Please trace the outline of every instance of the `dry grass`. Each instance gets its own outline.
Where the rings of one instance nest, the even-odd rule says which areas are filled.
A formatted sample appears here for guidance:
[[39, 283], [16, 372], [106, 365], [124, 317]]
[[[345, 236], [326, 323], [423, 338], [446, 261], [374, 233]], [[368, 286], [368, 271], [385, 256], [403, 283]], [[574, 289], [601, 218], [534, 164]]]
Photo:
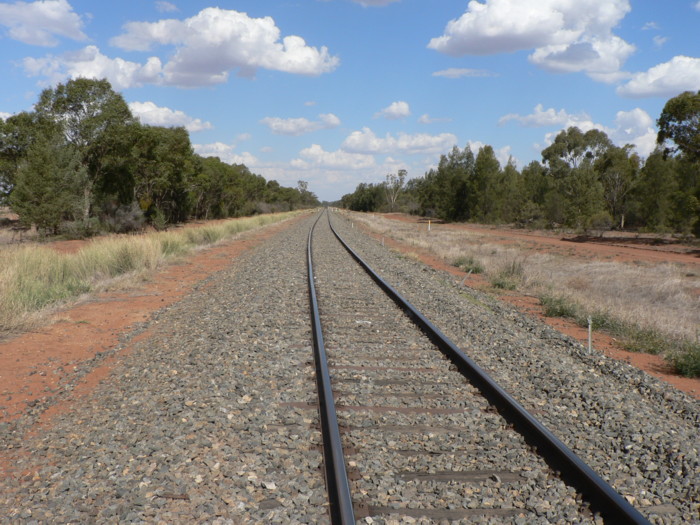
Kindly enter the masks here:
[[[646, 346], [641, 340], [649, 340], [646, 350], [665, 353], [674, 363], [679, 351], [686, 352], [688, 348], [697, 353], [700, 342], [700, 279], [685, 268], [671, 264], [633, 264], [596, 260], [585, 260], [565, 255], [534, 253], [519, 246], [493, 243], [494, 237], [485, 234], [434, 227], [429, 233], [425, 225], [390, 220], [379, 216], [353, 214], [353, 220], [364, 223], [380, 234], [393, 237], [415, 247], [428, 250], [451, 264], [462, 267], [465, 260], [484, 269], [484, 274], [495, 288], [514, 289], [543, 298], [553, 298], [561, 304], [566, 304], [582, 318], [591, 316], [606, 328], [624, 325], [626, 333], [635, 335], [629, 346], [642, 351]], [[659, 341], [665, 341], [664, 349], [658, 349]]]
[[115, 280], [132, 282], [142, 278], [169, 260], [229, 238], [238, 233], [283, 220], [298, 213], [297, 212], [263, 215], [201, 226], [185, 228], [175, 231], [129, 236], [113, 236], [94, 239], [78, 252], [65, 254], [40, 245], [9, 246], [0, 249], [0, 335], [29, 329], [43, 321], [50, 312], [58, 306], [74, 301], [84, 294], [98, 291], [113, 284]]

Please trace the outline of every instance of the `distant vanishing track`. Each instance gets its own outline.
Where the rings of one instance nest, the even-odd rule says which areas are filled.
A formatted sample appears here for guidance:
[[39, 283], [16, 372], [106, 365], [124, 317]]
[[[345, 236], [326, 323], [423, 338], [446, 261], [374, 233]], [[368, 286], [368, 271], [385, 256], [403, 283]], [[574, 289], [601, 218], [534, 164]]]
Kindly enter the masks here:
[[[328, 211], [328, 221], [316, 221], [308, 236], [307, 256], [316, 374], [323, 433], [325, 466], [332, 522], [351, 523], [361, 516], [400, 515], [436, 519], [465, 519], [480, 516], [527, 520], [548, 507], [561, 508], [565, 519], [591, 520], [587, 505], [610, 523], [649, 523], [645, 518], [525, 409], [362, 260], [333, 229]], [[470, 448], [483, 449], [482, 436], [474, 436], [474, 427], [483, 427], [477, 432], [502, 433], [507, 437], [495, 445], [497, 455], [473, 469], [468, 458]], [[547, 488], [557, 472], [562, 472], [562, 479], [581, 494], [585, 504], [564, 488], [561, 502], [556, 502]], [[330, 253], [313, 251], [314, 235], [328, 236], [332, 233], [339, 241]], [[393, 486], [411, 484], [418, 486], [412, 499], [391, 498]], [[474, 490], [497, 495], [472, 503], [468, 497]], [[539, 487], [527, 477], [534, 469], [544, 473]], [[431, 495], [422, 494], [425, 483], [435, 487]], [[324, 331], [332, 342], [326, 355]], [[452, 469], [433, 471], [442, 462]], [[323, 258], [316, 276], [313, 262]], [[440, 451], [434, 450], [431, 441], [440, 441]], [[547, 467], [532, 452], [533, 448], [546, 461]], [[425, 457], [445, 456], [426, 463]], [[424, 473], [414, 466], [426, 464]], [[474, 424], [477, 416], [487, 419]], [[360, 265], [349, 263], [349, 255]], [[340, 401], [334, 400], [334, 387]], [[339, 419], [337, 411], [348, 416]]]

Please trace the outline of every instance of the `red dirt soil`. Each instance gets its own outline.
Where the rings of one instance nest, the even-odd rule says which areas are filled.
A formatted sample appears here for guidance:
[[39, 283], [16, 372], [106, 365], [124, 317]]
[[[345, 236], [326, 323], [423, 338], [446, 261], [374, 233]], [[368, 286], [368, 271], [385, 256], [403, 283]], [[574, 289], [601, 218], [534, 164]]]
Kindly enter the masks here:
[[[694, 274], [700, 274], [700, 251], [695, 247], [681, 244], [674, 241], [633, 235], [610, 237], [557, 236], [548, 232], [527, 232], [520, 230], [468, 224], [432, 224], [431, 228], [466, 230], [489, 236], [488, 242], [495, 242], [507, 244], [517, 244], [521, 249], [554, 252], [571, 256], [631, 262], [659, 263], [664, 262], [685, 264]], [[614, 338], [604, 333], [593, 332], [593, 347], [608, 356], [628, 363], [668, 383], [700, 401], [700, 378], [688, 378], [678, 375], [661, 356], [624, 351]], [[588, 342], [588, 330], [566, 319], [544, 316], [544, 311], [537, 298], [513, 292], [501, 292], [498, 298], [517, 307], [520, 311], [536, 317], [557, 330], [574, 338], [587, 346]], [[482, 276], [473, 274], [469, 275], [426, 250], [383, 236], [384, 241], [387, 246], [398, 251], [415, 255], [424, 263], [447, 272], [464, 281], [464, 285], [478, 289], [494, 292]], [[388, 219], [414, 223], [420, 222], [415, 216], [396, 213], [382, 214]], [[382, 236], [363, 228], [369, 234], [378, 239]]]

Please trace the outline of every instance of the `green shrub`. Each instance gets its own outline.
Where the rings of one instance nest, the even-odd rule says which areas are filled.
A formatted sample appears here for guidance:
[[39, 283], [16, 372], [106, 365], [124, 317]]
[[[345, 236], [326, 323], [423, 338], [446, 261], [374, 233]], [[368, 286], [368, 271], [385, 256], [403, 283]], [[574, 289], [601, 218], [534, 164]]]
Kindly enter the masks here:
[[685, 343], [680, 345], [676, 351], [670, 353], [668, 358], [671, 363], [679, 373], [687, 377], [700, 377], [700, 343]]
[[573, 319], [579, 318], [577, 305], [570, 301], [562, 297], [548, 296], [540, 296], [540, 302], [544, 309], [544, 315], [548, 317], [561, 317]]
[[470, 272], [475, 274], [479, 274], [484, 272], [484, 268], [480, 262], [471, 256], [461, 256], [453, 261], [452, 265], [466, 272]]

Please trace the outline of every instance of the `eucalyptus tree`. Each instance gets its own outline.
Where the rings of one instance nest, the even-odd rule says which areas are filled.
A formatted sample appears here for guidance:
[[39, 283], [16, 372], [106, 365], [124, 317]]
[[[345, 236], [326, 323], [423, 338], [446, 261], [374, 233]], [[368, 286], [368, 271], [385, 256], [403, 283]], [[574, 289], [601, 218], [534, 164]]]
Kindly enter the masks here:
[[[657, 144], [662, 145], [667, 144], [667, 152], [680, 152], [693, 162], [700, 161], [700, 90], [696, 93], [687, 91], [667, 101], [657, 122], [659, 130], [657, 136]], [[669, 142], [676, 145], [671, 146]]]
[[21, 163], [27, 156], [29, 149], [38, 138], [47, 136], [55, 131], [55, 127], [52, 122], [39, 119], [35, 113], [21, 112], [4, 120], [0, 119], [0, 203], [5, 202], [11, 193], [15, 183], [17, 173]]
[[391, 173], [386, 175], [386, 180], [384, 183], [385, 192], [390, 211], [394, 211], [397, 200], [400, 194], [403, 190], [407, 173], [406, 169], [401, 169], [396, 173]]
[[81, 161], [80, 154], [74, 146], [66, 144], [59, 134], [40, 135], [29, 147], [17, 171], [15, 184], [9, 200], [12, 208], [19, 216], [21, 222], [27, 225], [35, 225], [39, 229], [53, 234], [57, 233], [61, 224], [67, 220], [74, 220], [80, 216], [81, 204], [81, 190], [87, 180], [87, 173]]
[[604, 190], [604, 197], [608, 211], [615, 222], [620, 228], [624, 228], [628, 203], [631, 192], [639, 178], [641, 161], [638, 155], [633, 152], [633, 146], [627, 145], [623, 147], [611, 146], [596, 160], [595, 167]]
[[95, 188], [99, 186], [105, 174], [107, 165], [114, 165], [114, 156], [123, 157], [128, 153], [121, 148], [129, 144], [123, 140], [123, 136], [128, 133], [129, 127], [136, 122], [122, 95], [114, 91], [108, 81], [104, 79], [100, 80], [77, 78], [42, 91], [34, 109], [39, 117], [56, 123], [61, 129], [67, 143], [79, 154], [81, 163], [88, 176], [83, 188], [83, 219], [88, 222], [95, 197]]

